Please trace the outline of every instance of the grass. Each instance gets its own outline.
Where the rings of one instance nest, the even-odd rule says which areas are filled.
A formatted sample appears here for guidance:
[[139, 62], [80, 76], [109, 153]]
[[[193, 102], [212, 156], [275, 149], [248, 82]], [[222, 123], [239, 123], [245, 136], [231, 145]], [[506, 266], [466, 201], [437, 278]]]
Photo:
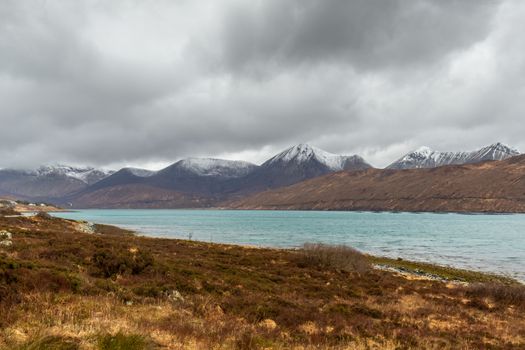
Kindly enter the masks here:
[[409, 273], [433, 276], [446, 280], [473, 283], [494, 283], [508, 285], [518, 284], [518, 282], [512, 278], [500, 275], [461, 269], [420, 262], [374, 256], [367, 256], [371, 264], [396, 268]]
[[144, 336], [138, 335], [126, 335], [120, 332], [114, 335], [107, 334], [100, 336], [98, 340], [98, 350], [140, 350], [153, 349], [153, 346], [149, 344], [148, 340]]
[[79, 350], [79, 344], [77, 340], [70, 338], [63, 337], [57, 336], [47, 336], [40, 339], [34, 340], [31, 341], [16, 348], [16, 350]]
[[[525, 341], [525, 317], [523, 311], [523, 287], [508, 279], [431, 265], [366, 256], [348, 247], [310, 244], [299, 250], [262, 249], [179, 240], [159, 239], [134, 236], [127, 231], [110, 226], [96, 225], [97, 234], [82, 233], [74, 221], [43, 217], [25, 218], [0, 218], [0, 228], [13, 232], [13, 246], [0, 248], [0, 349], [69, 349], [59, 346], [75, 346], [79, 349], [427, 349], [458, 349], [465, 348], [518, 349]], [[396, 273], [370, 268], [375, 264], [401, 267], [473, 282], [466, 286], [430, 280], [411, 280]]]

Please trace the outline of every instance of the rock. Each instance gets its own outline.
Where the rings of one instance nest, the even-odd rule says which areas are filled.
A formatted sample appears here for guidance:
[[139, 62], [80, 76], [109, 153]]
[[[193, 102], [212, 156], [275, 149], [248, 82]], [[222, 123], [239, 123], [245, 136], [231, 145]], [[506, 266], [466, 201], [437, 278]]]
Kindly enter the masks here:
[[82, 232], [90, 234], [94, 234], [96, 231], [95, 226], [93, 223], [89, 222], [81, 222], [77, 225], [77, 229]]
[[258, 323], [258, 325], [262, 328], [264, 328], [268, 330], [273, 330], [277, 328], [277, 324], [274, 320], [270, 319], [265, 319]]
[[319, 329], [315, 323], [311, 321], [309, 321], [299, 326], [299, 330], [309, 335], [319, 334]]
[[170, 291], [166, 292], [166, 295], [169, 300], [173, 302], [184, 302], [185, 299], [184, 298], [179, 291], [175, 290]]
[[10, 246], [13, 244], [12, 239], [12, 233], [8, 231], [4, 230], [1, 230], [0, 233], [0, 246]]
[[0, 240], [11, 240], [12, 238], [12, 233], [8, 231], [4, 230], [1, 230], [0, 233]]

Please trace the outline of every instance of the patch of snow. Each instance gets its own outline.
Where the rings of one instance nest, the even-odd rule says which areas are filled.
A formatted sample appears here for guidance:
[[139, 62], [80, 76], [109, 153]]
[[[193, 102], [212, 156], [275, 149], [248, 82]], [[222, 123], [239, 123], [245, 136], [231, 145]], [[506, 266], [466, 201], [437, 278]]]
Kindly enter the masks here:
[[209, 158], [188, 158], [182, 160], [177, 163], [178, 166], [188, 171], [200, 176], [211, 176], [234, 177], [240, 177], [246, 175], [258, 166], [251, 163], [243, 161], [237, 161]]
[[139, 177], [149, 177], [157, 173], [158, 172], [150, 170], [138, 168], [129, 167], [124, 169], [125, 170], [126, 170], [132, 174]]
[[54, 175], [63, 176], [76, 179], [81, 181], [87, 184], [95, 182], [104, 178], [114, 173], [114, 171], [103, 170], [90, 167], [75, 167], [64, 165], [55, 165], [53, 166], [42, 166], [35, 170], [29, 170], [25, 171], [26, 174], [36, 176], [52, 176]]

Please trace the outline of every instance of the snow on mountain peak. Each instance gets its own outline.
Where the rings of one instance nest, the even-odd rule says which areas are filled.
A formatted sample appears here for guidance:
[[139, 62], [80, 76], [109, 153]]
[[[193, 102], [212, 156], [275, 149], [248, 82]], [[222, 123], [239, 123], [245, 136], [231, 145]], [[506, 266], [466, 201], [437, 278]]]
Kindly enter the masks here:
[[244, 176], [257, 166], [249, 162], [218, 159], [212, 158], [187, 158], [178, 162], [177, 164], [184, 169], [201, 176], [213, 176], [236, 177]]
[[57, 165], [48, 165], [42, 166], [35, 170], [27, 172], [36, 176], [50, 176], [54, 175], [63, 176], [76, 179], [81, 181], [87, 184], [90, 184], [100, 180], [112, 174], [115, 171], [109, 171], [98, 169], [91, 167], [76, 167], [65, 165], [59, 164]]
[[520, 154], [519, 150], [515, 149], [517, 148], [512, 148], [500, 142], [497, 142], [493, 144], [481, 149], [488, 149], [493, 150], [498, 152], [502, 152], [506, 153], [510, 155], [516, 155]]
[[388, 166], [388, 168], [398, 169], [421, 168], [431, 168], [445, 165], [474, 163], [492, 160], [502, 160], [519, 154], [518, 151], [498, 142], [475, 151], [469, 152], [446, 152], [434, 151], [427, 147], [421, 147]]
[[126, 168], [123, 169], [134, 175], [140, 177], [148, 177], [153, 175], [157, 172], [155, 171], [145, 169], [130, 167]]
[[424, 155], [429, 155], [433, 153], [435, 151], [430, 148], [431, 147], [425, 146], [421, 146], [412, 153], [416, 153]]
[[355, 156], [351, 157], [333, 154], [316, 147], [306, 144], [298, 144], [287, 149], [273, 157], [264, 164], [268, 165], [278, 163], [288, 163], [292, 162], [300, 164], [311, 160], [315, 160], [324, 165], [333, 171], [338, 171], [343, 170], [347, 161], [351, 158], [355, 161]]

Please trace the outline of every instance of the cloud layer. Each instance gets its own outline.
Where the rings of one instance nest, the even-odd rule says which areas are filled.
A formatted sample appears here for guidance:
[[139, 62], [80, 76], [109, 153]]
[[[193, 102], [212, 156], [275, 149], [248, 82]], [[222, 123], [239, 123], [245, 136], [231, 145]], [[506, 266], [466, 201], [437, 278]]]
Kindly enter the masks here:
[[469, 150], [499, 140], [524, 150], [523, 129], [525, 67], [525, 4], [517, 0], [456, 1], [452, 0], [353, 0], [256, 0], [248, 2], [239, 0], [195, 1], [184, 0], [126, 1], [4, 0], [0, 5], [0, 167], [26, 167], [59, 162], [105, 166], [166, 164], [186, 156], [215, 156], [260, 162], [281, 149], [295, 143], [308, 142], [335, 153], [360, 153], [376, 166], [383, 166], [413, 148], [424, 144], [442, 150]]

